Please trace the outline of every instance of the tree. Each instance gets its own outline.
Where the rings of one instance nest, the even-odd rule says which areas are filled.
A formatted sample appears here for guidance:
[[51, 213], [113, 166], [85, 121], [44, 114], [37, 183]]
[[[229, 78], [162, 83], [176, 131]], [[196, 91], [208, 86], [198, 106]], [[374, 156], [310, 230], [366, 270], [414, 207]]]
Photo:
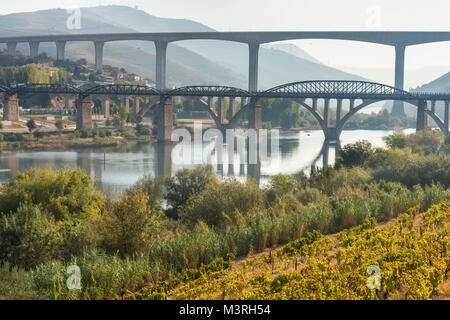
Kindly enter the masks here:
[[179, 210], [193, 195], [202, 191], [206, 186], [208, 184], [214, 180], [214, 175], [211, 165], [201, 166], [194, 169], [182, 169], [176, 172], [176, 173], [173, 177], [169, 179], [166, 185], [166, 200], [173, 210], [168, 210], [168, 215], [173, 218], [178, 218], [177, 210]]
[[386, 137], [386, 145], [391, 149], [402, 149], [406, 147], [407, 143], [407, 139], [405, 135], [396, 133], [398, 134], [393, 134]]
[[61, 133], [64, 128], [64, 124], [62, 120], [57, 120], [55, 123], [55, 127], [57, 128], [60, 133]]
[[349, 144], [343, 147], [339, 152], [339, 156], [336, 160], [336, 166], [339, 167], [342, 165], [347, 167], [358, 166], [362, 166], [367, 159], [374, 153], [374, 151], [370, 142], [366, 140], [358, 141], [353, 144]]
[[30, 133], [37, 128], [37, 126], [34, 120], [33, 119], [29, 119], [31, 120], [28, 120], [26, 124]]

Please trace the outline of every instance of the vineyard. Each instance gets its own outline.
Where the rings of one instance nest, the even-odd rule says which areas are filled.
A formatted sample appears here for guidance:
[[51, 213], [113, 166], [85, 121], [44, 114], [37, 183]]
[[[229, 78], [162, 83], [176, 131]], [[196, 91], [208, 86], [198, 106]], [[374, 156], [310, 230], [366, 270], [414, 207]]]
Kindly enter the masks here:
[[388, 222], [377, 226], [375, 218], [368, 219], [361, 225], [330, 236], [323, 236], [317, 231], [308, 234], [304, 237], [274, 250], [269, 250], [240, 261], [220, 258], [198, 270], [188, 269], [180, 275], [125, 295], [125, 299], [371, 299], [375, 300], [392, 299], [449, 299], [450, 295], [448, 274], [450, 267], [449, 247], [450, 241], [449, 225], [450, 219], [450, 202], [445, 201], [421, 214], [416, 207]]

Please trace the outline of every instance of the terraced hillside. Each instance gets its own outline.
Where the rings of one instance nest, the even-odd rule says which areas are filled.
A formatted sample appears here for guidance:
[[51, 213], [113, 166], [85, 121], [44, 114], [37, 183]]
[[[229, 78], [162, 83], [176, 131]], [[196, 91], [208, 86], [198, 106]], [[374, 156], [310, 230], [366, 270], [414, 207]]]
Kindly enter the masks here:
[[329, 236], [322, 236], [319, 232], [309, 233], [304, 237], [278, 249], [264, 252], [244, 260], [235, 262], [219, 259], [197, 271], [186, 271], [182, 276], [126, 295], [127, 299], [438, 299], [450, 299], [450, 283], [448, 278], [450, 267], [449, 247], [450, 243], [450, 202], [446, 201], [432, 207], [426, 212], [421, 214], [414, 208], [387, 223], [376, 226], [375, 220], [366, 220], [363, 225]]

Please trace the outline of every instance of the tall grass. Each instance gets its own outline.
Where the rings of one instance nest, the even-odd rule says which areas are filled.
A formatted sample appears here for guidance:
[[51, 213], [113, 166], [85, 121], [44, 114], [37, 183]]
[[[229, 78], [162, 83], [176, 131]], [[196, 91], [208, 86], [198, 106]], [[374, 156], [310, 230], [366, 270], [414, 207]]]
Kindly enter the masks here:
[[[206, 227], [203, 231], [195, 232], [183, 231], [173, 240], [157, 239], [147, 257], [141, 255], [125, 259], [92, 251], [77, 258], [73, 258], [70, 263], [54, 262], [44, 264], [34, 270], [32, 277], [33, 288], [38, 291], [50, 292], [50, 299], [93, 299], [112, 298], [123, 293], [127, 289], [131, 290], [146, 282], [154, 283], [160, 280], [168, 278], [188, 268], [198, 268], [202, 265], [210, 263], [218, 257], [226, 258], [230, 254], [237, 256], [243, 256], [287, 243], [300, 237], [307, 231], [318, 230], [324, 233], [332, 233], [361, 223], [367, 218], [373, 217], [380, 221], [384, 221], [396, 216], [409, 208], [419, 206], [423, 212], [433, 204], [450, 199], [450, 192], [439, 185], [433, 185], [424, 189], [417, 187], [411, 190], [394, 183], [367, 185], [363, 194], [360, 190], [350, 191], [346, 194], [322, 200], [309, 206], [281, 216], [274, 216], [268, 212], [263, 212], [248, 224], [239, 224], [228, 228], [221, 233]], [[70, 264], [77, 264], [81, 270], [82, 290], [69, 291], [65, 284], [68, 276], [66, 272]]]

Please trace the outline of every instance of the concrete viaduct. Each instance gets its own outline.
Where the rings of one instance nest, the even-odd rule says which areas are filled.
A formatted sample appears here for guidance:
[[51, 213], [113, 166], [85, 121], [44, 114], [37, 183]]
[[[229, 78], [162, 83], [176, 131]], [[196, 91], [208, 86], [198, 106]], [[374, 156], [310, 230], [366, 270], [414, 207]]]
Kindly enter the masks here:
[[[252, 98], [248, 108], [253, 110], [255, 104], [265, 95], [258, 95], [258, 70], [259, 49], [262, 44], [280, 41], [306, 39], [327, 39], [357, 41], [390, 46], [395, 47], [395, 88], [403, 92], [404, 84], [404, 66], [405, 48], [409, 46], [437, 42], [450, 41], [450, 32], [359, 32], [344, 31], [340, 32], [204, 32], [154, 33], [88, 34], [73, 34], [11, 37], [0, 38], [0, 43], [6, 43], [8, 52], [14, 54], [18, 43], [29, 43], [31, 57], [36, 57], [39, 52], [39, 43], [44, 42], [54, 42], [57, 50], [57, 60], [64, 60], [66, 43], [84, 41], [93, 42], [95, 51], [95, 62], [97, 69], [101, 70], [103, 63], [103, 52], [105, 43], [116, 41], [128, 41], [137, 40], [154, 42], [156, 50], [156, 88], [159, 92], [154, 92], [150, 95], [166, 97], [166, 60], [167, 47], [169, 43], [189, 40], [214, 40], [229, 41], [247, 44], [249, 49], [249, 59], [248, 90], [240, 92], [240, 96]], [[420, 117], [427, 113], [437, 121], [434, 105], [436, 101], [446, 101], [445, 120], [436, 123], [448, 134], [448, 124], [445, 130], [443, 123], [448, 123], [448, 98], [444, 96], [417, 96], [413, 99], [398, 96], [388, 99], [386, 94], [383, 98], [379, 96], [372, 99], [365, 97], [354, 99], [363, 99], [364, 103], [352, 108], [353, 112], [349, 112], [341, 120], [337, 119], [337, 127], [330, 132], [327, 121], [329, 122], [327, 100], [338, 99], [338, 112], [341, 116], [339, 100], [344, 98], [338, 92], [335, 96], [315, 96], [317, 103], [317, 98], [325, 98], [325, 105], [324, 114], [320, 115], [316, 112], [314, 99], [310, 105], [303, 101], [308, 97], [302, 94], [292, 98], [300, 99], [302, 105], [311, 110], [321, 125], [326, 137], [332, 139], [338, 137], [343, 125], [348, 118], [363, 107], [380, 100], [395, 100], [393, 114], [403, 114], [403, 101], [412, 102], [418, 107], [419, 122], [425, 123], [427, 117], [422, 121]], [[218, 122], [216, 118], [222, 120], [224, 116], [219, 110], [214, 118], [211, 106], [211, 99], [209, 102], [202, 100], [211, 112], [214, 119]], [[89, 125], [89, 121], [79, 113], [80, 126]], [[169, 105], [164, 97], [160, 105], [165, 104], [169, 113]], [[344, 84], [349, 82], [336, 80], [335, 84]], [[73, 90], [73, 94], [80, 94], [80, 90]], [[206, 96], [211, 97], [214, 92], [210, 91]], [[424, 125], [420, 124], [416, 127], [420, 130]], [[257, 117], [250, 121], [260, 122]], [[105, 95], [112, 91], [104, 89]], [[290, 84], [278, 88], [288, 88]], [[14, 114], [14, 110], [10, 109], [10, 114]], [[431, 104], [428, 110], [427, 101]], [[94, 94], [101, 94], [96, 92], [90, 92]], [[83, 124], [82, 118], [86, 119]], [[310, 83], [321, 83], [320, 81]], [[176, 93], [172, 92], [171, 97]], [[179, 90], [179, 94], [184, 93]], [[145, 96], [149, 96], [146, 92]]]

